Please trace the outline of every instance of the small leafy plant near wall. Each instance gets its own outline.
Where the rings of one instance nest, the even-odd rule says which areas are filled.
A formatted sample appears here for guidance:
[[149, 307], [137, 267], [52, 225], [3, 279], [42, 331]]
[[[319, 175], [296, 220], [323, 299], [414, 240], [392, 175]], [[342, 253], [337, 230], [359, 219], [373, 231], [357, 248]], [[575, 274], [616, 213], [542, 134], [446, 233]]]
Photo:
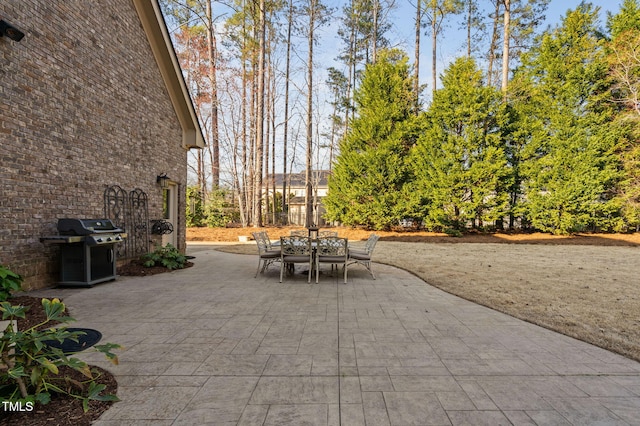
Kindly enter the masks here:
[[[51, 299], [42, 299], [41, 303], [46, 316], [45, 320], [25, 330], [17, 330], [16, 323], [19, 318], [25, 319], [27, 307], [18, 305], [12, 305], [8, 300], [0, 301], [1, 320], [9, 322], [6, 328], [0, 331], [0, 399], [22, 406], [33, 407], [35, 403], [48, 404], [53, 393], [65, 394], [81, 400], [85, 413], [89, 408], [89, 401], [118, 401], [116, 395], [102, 395], [106, 385], [97, 383], [91, 368], [84, 362], [72, 356], [68, 356], [59, 348], [50, 346], [47, 342], [62, 342], [68, 339], [76, 342], [84, 333], [80, 331], [68, 331], [66, 325], [75, 319], [65, 315], [66, 307], [58, 298]], [[61, 367], [71, 368], [81, 373], [86, 377], [86, 381], [74, 383], [68, 381], [59, 375]], [[112, 351], [121, 346], [111, 343], [93, 346], [95, 350], [102, 353], [114, 364], [118, 364], [118, 358]], [[14, 288], [15, 284], [21, 289], [22, 278], [14, 273], [6, 273], [7, 269], [3, 267], [2, 286], [4, 290], [7, 277], [11, 278], [11, 283], [8, 287]], [[47, 328], [51, 323], [57, 326]]]
[[13, 292], [21, 290], [22, 277], [18, 274], [10, 270], [2, 265], [0, 265], [0, 302], [7, 301]]
[[163, 266], [170, 270], [177, 269], [183, 269], [187, 261], [186, 256], [179, 252], [176, 247], [168, 243], [166, 246], [158, 248], [152, 252], [142, 256], [143, 263], [144, 267]]

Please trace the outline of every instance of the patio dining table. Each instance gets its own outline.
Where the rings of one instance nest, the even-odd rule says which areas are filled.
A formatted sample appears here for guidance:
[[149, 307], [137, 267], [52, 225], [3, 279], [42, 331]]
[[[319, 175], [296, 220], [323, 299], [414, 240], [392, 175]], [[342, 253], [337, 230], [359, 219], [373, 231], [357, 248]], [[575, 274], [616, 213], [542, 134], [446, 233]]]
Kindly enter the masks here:
[[[323, 246], [323, 241], [330, 240], [344, 240], [344, 250], [348, 250], [348, 242], [346, 238], [316, 236], [315, 238], [305, 237], [282, 237], [277, 242], [271, 243], [273, 248], [282, 250], [282, 241], [291, 238], [292, 245], [300, 247], [304, 246], [303, 240], [309, 240], [309, 244], [311, 251], [309, 261], [310, 270], [306, 271], [309, 275], [309, 280], [311, 280], [311, 275], [315, 269], [316, 273], [316, 282], [318, 282], [319, 269], [318, 258], [318, 247]], [[296, 256], [296, 262], [285, 262], [285, 256], [282, 257], [283, 265], [282, 265], [280, 282], [282, 282], [282, 271], [285, 267], [292, 273], [295, 269], [295, 263], [307, 263], [299, 260], [307, 255], [303, 254], [298, 255], [292, 253], [290, 256]], [[348, 251], [343, 251], [344, 254], [336, 257], [344, 256], [344, 260], [339, 258], [336, 259], [336, 262], [328, 261], [325, 259], [320, 262], [322, 263], [332, 263], [332, 270], [334, 264], [344, 263], [346, 269], [346, 261], [348, 257]], [[333, 253], [326, 253], [327, 257]], [[345, 284], [346, 282], [346, 273], [345, 275]]]

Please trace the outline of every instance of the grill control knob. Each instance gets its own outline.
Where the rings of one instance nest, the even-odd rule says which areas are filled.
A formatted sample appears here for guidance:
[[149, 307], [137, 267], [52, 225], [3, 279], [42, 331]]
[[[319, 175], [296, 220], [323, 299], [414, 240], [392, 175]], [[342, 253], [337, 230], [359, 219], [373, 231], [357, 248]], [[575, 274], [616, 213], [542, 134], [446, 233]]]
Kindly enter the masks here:
[[101, 243], [103, 241], [102, 238], [98, 238], [95, 240], [99, 243]]
[[112, 241], [112, 238], [111, 237], [107, 237], [107, 241]]

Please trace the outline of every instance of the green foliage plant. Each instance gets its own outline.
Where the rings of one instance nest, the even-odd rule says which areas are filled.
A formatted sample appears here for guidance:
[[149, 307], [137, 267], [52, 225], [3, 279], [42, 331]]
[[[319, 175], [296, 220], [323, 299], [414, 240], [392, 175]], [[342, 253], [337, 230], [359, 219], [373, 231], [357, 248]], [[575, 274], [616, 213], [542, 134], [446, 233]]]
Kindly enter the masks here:
[[640, 2], [637, 0], [624, 0], [622, 5], [621, 5], [619, 13], [613, 15], [609, 13], [607, 19], [607, 26], [610, 31], [612, 38], [616, 38], [625, 32], [632, 30], [640, 31]]
[[239, 220], [239, 213], [237, 209], [231, 206], [227, 199], [228, 191], [220, 189], [207, 193], [206, 198], [196, 186], [187, 187], [187, 197], [186, 218], [188, 227], [201, 227], [205, 226], [212, 227], [224, 227], [231, 221]]
[[201, 191], [195, 186], [189, 186], [187, 189], [186, 221], [188, 227], [200, 227], [205, 225], [205, 215]]
[[204, 224], [209, 227], [225, 227], [229, 222], [238, 221], [240, 217], [238, 208], [233, 206], [229, 201], [229, 190], [219, 189], [209, 193], [204, 208]]
[[143, 263], [144, 267], [163, 266], [170, 270], [179, 269], [184, 269], [187, 260], [185, 256], [177, 250], [177, 248], [170, 244], [165, 245], [167, 246], [160, 246], [155, 250], [142, 256]]
[[2, 265], [0, 265], [0, 302], [7, 301], [13, 292], [21, 290], [22, 277], [18, 274], [10, 270]]
[[[86, 363], [75, 357], [66, 355], [61, 349], [49, 346], [48, 342], [55, 341], [60, 343], [67, 339], [77, 342], [84, 332], [67, 330], [67, 323], [75, 320], [65, 315], [65, 305], [58, 299], [42, 299], [42, 304], [47, 320], [26, 330], [17, 330], [15, 326], [17, 318], [25, 318], [26, 307], [22, 306], [13, 306], [7, 301], [0, 302], [0, 311], [3, 320], [8, 320], [9, 324], [0, 336], [0, 398], [15, 403], [46, 404], [50, 402], [52, 393], [66, 394], [82, 400], [84, 410], [88, 412], [90, 400], [107, 401], [118, 401], [116, 395], [102, 395], [106, 385], [96, 383], [94, 374]], [[69, 367], [82, 373], [88, 379], [83, 383], [77, 383], [73, 386], [60, 387], [59, 369], [63, 366]], [[96, 345], [93, 349], [104, 354], [113, 364], [118, 364], [118, 358], [112, 351], [121, 347], [111, 343]], [[50, 322], [57, 322], [55, 327], [45, 328]]]
[[557, 234], [567, 234], [594, 230], [605, 231], [620, 229], [622, 225], [620, 202], [616, 197], [617, 188], [622, 177], [620, 160], [616, 153], [621, 135], [614, 123], [615, 108], [610, 101], [612, 84], [606, 60], [604, 44], [596, 25], [597, 11], [589, 4], [581, 4], [577, 9], [568, 13], [559, 27], [545, 34], [536, 47], [522, 57], [522, 65], [514, 77], [514, 86], [519, 87], [519, 95], [514, 97], [514, 108], [525, 110], [521, 115], [529, 117], [529, 136], [522, 152], [523, 185], [527, 216], [536, 229]]
[[424, 130], [411, 154], [414, 180], [412, 184], [415, 193], [422, 193], [424, 220], [428, 227], [463, 231], [469, 224], [475, 228], [482, 228], [486, 222], [494, 221], [506, 214], [509, 200], [507, 189], [512, 178], [508, 167], [503, 130], [507, 118], [501, 95], [497, 90], [484, 84], [482, 73], [472, 58], [460, 58], [447, 68], [442, 78], [443, 88], [437, 91], [429, 110], [421, 117], [424, 121]]
[[353, 226], [363, 226], [370, 229], [388, 229], [406, 216], [403, 187], [409, 178], [407, 160], [407, 155], [416, 138], [415, 97], [407, 55], [398, 50], [390, 49], [380, 51], [376, 64], [368, 64], [363, 74], [361, 86], [355, 90], [356, 114], [349, 132], [341, 143], [340, 150], [329, 184], [329, 191], [323, 202], [327, 210], [326, 218]]
[[452, 237], [456, 237], [458, 238], [463, 236], [463, 234], [460, 230], [452, 228], [445, 228], [444, 231], [445, 234]]

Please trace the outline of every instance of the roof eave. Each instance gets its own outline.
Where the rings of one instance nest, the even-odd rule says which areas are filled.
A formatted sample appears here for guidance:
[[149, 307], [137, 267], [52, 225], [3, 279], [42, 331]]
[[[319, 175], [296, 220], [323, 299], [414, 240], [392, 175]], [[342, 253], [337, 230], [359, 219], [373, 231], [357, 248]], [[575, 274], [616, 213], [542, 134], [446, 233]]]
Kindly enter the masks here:
[[196, 112], [187, 87], [183, 77], [181, 68], [174, 49], [159, 5], [157, 0], [133, 0], [135, 7], [157, 63], [175, 111], [182, 128], [182, 146], [186, 149], [206, 147], [206, 142], [201, 129]]

